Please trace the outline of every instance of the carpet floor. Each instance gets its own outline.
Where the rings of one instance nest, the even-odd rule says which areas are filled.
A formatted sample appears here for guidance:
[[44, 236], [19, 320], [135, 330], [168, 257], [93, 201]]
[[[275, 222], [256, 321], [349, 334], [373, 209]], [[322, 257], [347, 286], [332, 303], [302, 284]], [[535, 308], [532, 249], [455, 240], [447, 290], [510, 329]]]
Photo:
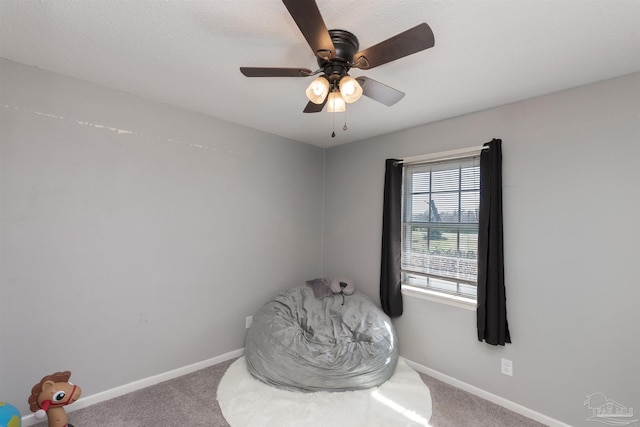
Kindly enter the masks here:
[[[229, 426], [223, 416], [216, 398], [216, 392], [219, 383], [227, 369], [235, 360], [230, 360], [168, 381], [69, 413], [69, 422], [78, 427], [222, 427]], [[432, 401], [432, 414], [428, 425], [436, 427], [539, 427], [544, 425], [424, 374], [419, 374], [423, 381], [429, 387]], [[36, 424], [37, 427], [47, 427], [46, 421]]]

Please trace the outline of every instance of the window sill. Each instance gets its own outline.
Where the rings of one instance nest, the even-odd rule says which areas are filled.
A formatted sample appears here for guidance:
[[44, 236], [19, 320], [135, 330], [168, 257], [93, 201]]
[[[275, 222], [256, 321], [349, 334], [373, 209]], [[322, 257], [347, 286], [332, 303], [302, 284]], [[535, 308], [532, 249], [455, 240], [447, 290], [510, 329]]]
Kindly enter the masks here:
[[469, 310], [475, 311], [477, 307], [477, 301], [472, 299], [433, 291], [422, 288], [404, 284], [402, 284], [401, 287], [402, 294], [409, 296], [427, 300], [445, 304]]

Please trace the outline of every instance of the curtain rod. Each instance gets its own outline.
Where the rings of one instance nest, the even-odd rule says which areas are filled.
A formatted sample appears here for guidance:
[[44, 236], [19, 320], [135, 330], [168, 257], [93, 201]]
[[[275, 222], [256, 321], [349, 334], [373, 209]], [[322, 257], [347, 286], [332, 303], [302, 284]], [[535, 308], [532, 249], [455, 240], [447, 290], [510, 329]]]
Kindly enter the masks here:
[[394, 163], [396, 165], [418, 163], [443, 160], [452, 160], [458, 158], [472, 156], [480, 153], [482, 150], [490, 148], [484, 145], [482, 146], [478, 146], [452, 150], [442, 152], [416, 156], [407, 157]]

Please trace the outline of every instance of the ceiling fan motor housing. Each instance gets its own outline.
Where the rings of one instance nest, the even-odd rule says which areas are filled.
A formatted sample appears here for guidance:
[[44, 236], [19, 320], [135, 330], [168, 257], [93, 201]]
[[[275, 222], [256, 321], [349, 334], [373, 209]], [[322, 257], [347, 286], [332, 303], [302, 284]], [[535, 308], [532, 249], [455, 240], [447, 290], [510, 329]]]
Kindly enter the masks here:
[[328, 60], [320, 57], [317, 60], [319, 67], [323, 69], [325, 75], [332, 83], [337, 80], [346, 75], [353, 64], [353, 57], [359, 50], [359, 41], [355, 35], [345, 30], [334, 29], [328, 30], [335, 49], [335, 57]]

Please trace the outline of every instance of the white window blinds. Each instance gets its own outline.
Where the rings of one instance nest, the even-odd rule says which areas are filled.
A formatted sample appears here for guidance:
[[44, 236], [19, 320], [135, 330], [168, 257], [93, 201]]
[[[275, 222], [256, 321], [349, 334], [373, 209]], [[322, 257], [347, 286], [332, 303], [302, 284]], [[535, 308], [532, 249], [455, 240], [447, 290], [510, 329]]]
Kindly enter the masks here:
[[478, 217], [480, 186], [479, 156], [421, 164], [405, 165], [403, 169], [403, 210], [402, 259], [401, 263], [403, 283], [461, 296], [476, 298]]

